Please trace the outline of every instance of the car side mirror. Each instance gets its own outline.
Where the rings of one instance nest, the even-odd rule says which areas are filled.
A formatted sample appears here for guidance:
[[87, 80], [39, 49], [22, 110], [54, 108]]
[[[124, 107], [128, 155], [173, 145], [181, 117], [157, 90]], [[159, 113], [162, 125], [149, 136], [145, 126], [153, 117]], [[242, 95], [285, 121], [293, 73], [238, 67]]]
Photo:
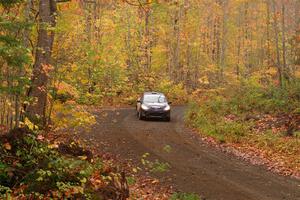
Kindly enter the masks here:
[[138, 100], [135, 102], [140, 103], [141, 103], [141, 100]]
[[169, 102], [167, 103], [171, 105], [172, 103], [173, 102]]

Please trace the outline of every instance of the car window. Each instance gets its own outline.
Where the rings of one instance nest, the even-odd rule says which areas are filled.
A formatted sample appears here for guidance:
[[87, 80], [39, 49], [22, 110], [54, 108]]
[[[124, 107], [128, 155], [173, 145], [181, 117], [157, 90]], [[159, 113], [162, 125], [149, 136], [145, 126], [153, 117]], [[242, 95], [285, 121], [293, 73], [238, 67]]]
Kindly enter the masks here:
[[165, 103], [166, 101], [166, 99], [164, 95], [160, 95], [154, 94], [156, 95], [145, 95], [143, 99], [143, 102], [148, 103]]

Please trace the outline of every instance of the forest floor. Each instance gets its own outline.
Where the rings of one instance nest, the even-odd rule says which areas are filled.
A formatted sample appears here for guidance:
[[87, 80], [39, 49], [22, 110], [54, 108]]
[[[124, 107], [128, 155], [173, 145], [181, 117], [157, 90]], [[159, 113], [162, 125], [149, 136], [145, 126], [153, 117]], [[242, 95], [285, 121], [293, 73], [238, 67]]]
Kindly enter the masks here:
[[[214, 199], [223, 200], [238, 200], [242, 199], [253, 200], [283, 200], [281, 199], [293, 200], [300, 199], [300, 180], [291, 177], [281, 176], [270, 171], [263, 165], [254, 165], [235, 154], [226, 152], [222, 149], [209, 144], [191, 130], [187, 129], [184, 124], [183, 116], [185, 107], [179, 106], [172, 111], [172, 118], [171, 122], [154, 121], [153, 120], [141, 121], [137, 119], [133, 108], [105, 109], [94, 110], [97, 122], [90, 131], [80, 134], [81, 139], [92, 148], [100, 154], [108, 158], [115, 157], [123, 163], [130, 172], [130, 182], [139, 182], [139, 184], [133, 184], [135, 191], [141, 191], [141, 194], [135, 194], [144, 199], [165, 199], [160, 195], [164, 192], [167, 193], [172, 190], [198, 194], [206, 200]], [[146, 189], [140, 187], [147, 187], [153, 184], [152, 188]], [[141, 176], [146, 177], [150, 179], [140, 179]]]

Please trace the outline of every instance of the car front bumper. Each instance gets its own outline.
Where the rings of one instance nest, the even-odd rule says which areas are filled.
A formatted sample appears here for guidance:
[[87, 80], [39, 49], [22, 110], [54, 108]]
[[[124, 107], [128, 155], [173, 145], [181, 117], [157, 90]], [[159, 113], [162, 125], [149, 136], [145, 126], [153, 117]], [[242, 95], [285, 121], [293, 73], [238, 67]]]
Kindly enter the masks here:
[[166, 111], [161, 109], [159, 110], [150, 109], [148, 110], [142, 110], [141, 114], [142, 114], [143, 117], [148, 118], [170, 118], [170, 110]]

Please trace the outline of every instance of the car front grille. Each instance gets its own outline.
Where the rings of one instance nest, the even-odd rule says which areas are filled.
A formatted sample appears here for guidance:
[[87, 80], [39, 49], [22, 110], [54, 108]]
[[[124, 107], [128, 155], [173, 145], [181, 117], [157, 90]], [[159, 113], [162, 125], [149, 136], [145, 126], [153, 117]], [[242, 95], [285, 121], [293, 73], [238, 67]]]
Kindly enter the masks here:
[[152, 107], [148, 110], [158, 112], [160, 111], [163, 111], [163, 108], [161, 107]]

